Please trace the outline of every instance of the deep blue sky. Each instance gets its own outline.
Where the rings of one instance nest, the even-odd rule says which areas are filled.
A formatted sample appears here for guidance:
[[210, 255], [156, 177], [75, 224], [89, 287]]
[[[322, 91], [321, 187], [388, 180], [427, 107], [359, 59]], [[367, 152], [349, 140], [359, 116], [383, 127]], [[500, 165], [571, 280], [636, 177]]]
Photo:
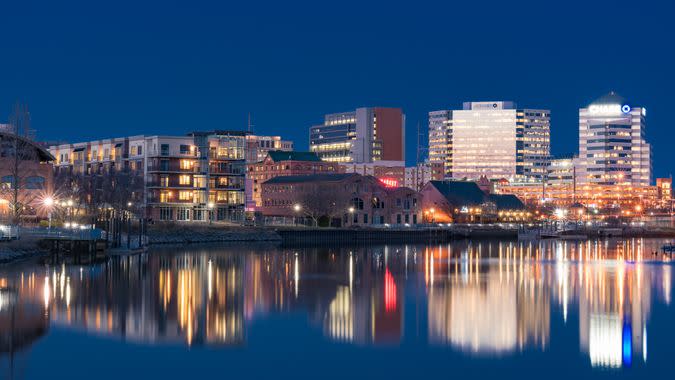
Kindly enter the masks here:
[[295, 140], [297, 148], [306, 150], [308, 126], [320, 122], [324, 113], [338, 112], [368, 105], [403, 107], [408, 117], [407, 156], [414, 161], [416, 123], [426, 124], [427, 111], [460, 107], [463, 100], [515, 100], [520, 106], [552, 109], [553, 154], [577, 152], [577, 109], [612, 89], [620, 93], [633, 105], [644, 105], [648, 111], [647, 139], [653, 144], [655, 175], [668, 176], [673, 170], [673, 99], [675, 59], [675, 1], [553, 1], [371, 2], [354, 2], [164, 1], [155, 3], [135, 1], [0, 1], [0, 120], [5, 120], [17, 98], [30, 105], [34, 127], [42, 139], [74, 141], [137, 134], [181, 134], [193, 130], [246, 128], [247, 113], [251, 111], [257, 132], [280, 135]]

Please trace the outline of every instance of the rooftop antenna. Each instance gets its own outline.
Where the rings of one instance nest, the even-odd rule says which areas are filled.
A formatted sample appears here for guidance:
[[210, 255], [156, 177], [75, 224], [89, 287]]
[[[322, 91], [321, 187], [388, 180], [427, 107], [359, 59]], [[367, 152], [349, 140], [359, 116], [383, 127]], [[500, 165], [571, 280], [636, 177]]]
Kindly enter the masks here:
[[424, 174], [420, 179], [420, 164], [423, 157], [425, 148], [421, 144], [422, 135], [421, 134], [421, 126], [418, 120], [417, 127], [417, 141], [416, 158], [415, 181], [416, 191], [419, 191], [424, 185], [423, 180], [424, 182]]
[[253, 131], [254, 124], [253, 126], [251, 118], [251, 114], [249, 111], [248, 116], [248, 122], [247, 129], [248, 127], [248, 132], [250, 133], [254, 132]]

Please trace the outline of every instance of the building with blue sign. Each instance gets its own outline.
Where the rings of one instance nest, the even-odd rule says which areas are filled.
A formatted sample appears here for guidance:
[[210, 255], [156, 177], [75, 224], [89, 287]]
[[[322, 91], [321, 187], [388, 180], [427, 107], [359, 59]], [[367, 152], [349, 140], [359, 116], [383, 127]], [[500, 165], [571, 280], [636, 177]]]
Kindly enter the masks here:
[[633, 106], [614, 92], [610, 93], [596, 100], [586, 107], [579, 110], [579, 167], [577, 171], [577, 183], [582, 184], [640, 186], [647, 186], [651, 184], [652, 168], [651, 147], [645, 139], [646, 119], [646, 108]]

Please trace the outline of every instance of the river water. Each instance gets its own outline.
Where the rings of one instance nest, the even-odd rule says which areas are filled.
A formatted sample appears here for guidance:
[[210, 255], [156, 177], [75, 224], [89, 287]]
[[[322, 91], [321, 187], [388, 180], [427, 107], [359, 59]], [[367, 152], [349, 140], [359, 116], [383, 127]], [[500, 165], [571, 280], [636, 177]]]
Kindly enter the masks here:
[[503, 378], [641, 378], [649, 376], [671, 377], [675, 370], [675, 309], [673, 305], [673, 267], [668, 258], [656, 254], [664, 240], [632, 239], [626, 240], [517, 242], [513, 241], [459, 241], [448, 244], [351, 247], [283, 248], [262, 245], [202, 246], [155, 249], [144, 255], [117, 257], [96, 265], [26, 264], [0, 268], [0, 378], [31, 379], [66, 378], [70, 379], [279, 378]]

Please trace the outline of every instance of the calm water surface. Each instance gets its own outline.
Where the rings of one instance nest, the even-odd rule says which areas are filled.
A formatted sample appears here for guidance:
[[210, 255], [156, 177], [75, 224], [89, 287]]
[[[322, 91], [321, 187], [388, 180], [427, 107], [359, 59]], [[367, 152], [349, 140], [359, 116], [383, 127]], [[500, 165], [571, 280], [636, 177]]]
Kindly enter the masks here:
[[658, 376], [669, 379], [675, 372], [675, 310], [673, 306], [673, 265], [665, 258], [653, 255], [664, 241], [635, 239], [582, 242], [460, 242], [438, 245], [398, 245], [365, 247], [283, 248], [264, 246], [191, 247], [156, 250], [141, 256], [118, 258], [94, 266], [29, 264], [0, 269], [0, 378], [33, 379], [62, 378], [74, 379], [273, 378], [531, 378], [614, 378]]

